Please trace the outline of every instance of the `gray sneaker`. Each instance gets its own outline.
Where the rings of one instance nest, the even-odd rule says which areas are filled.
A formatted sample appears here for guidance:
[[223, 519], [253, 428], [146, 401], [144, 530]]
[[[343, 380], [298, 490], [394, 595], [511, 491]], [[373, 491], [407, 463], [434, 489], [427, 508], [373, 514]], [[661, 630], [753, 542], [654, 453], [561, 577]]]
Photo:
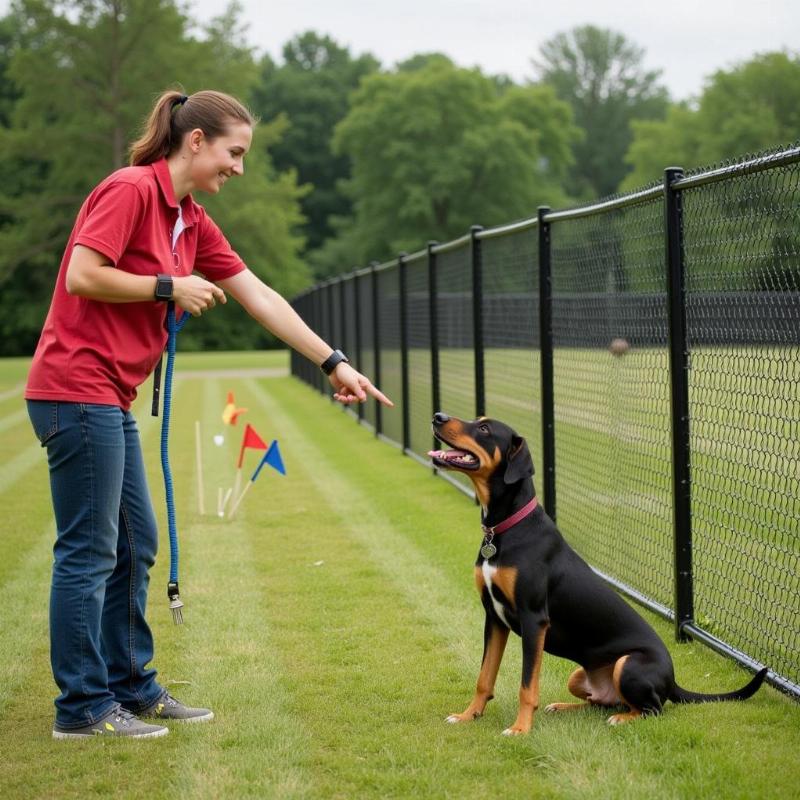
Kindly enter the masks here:
[[214, 713], [209, 709], [188, 707], [171, 696], [165, 689], [160, 697], [152, 704], [140, 712], [141, 717], [184, 722], [190, 723], [211, 721], [214, 717]]
[[54, 739], [67, 739], [91, 737], [100, 735], [105, 736], [124, 736], [138, 738], [150, 738], [163, 736], [169, 733], [168, 728], [143, 722], [130, 712], [121, 707], [117, 707], [93, 724], [77, 728], [64, 729], [57, 724], [54, 725], [52, 735]]

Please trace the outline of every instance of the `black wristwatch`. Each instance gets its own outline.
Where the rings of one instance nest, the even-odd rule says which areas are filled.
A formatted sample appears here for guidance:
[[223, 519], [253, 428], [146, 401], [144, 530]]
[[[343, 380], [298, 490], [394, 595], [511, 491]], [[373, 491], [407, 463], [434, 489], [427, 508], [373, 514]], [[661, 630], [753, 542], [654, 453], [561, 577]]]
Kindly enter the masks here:
[[172, 299], [173, 293], [173, 280], [171, 276], [167, 274], [158, 274], [155, 288], [154, 297], [156, 301], [168, 301]]
[[349, 360], [341, 350], [335, 349], [332, 353], [320, 366], [320, 368], [324, 374], [329, 376], [337, 365], [342, 362], [349, 363]]

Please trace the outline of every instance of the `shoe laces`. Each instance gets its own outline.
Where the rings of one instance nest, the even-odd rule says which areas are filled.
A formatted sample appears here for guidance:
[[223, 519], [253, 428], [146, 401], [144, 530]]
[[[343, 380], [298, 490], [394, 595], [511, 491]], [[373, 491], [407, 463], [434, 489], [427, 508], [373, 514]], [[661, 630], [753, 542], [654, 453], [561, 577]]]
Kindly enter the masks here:
[[114, 720], [124, 726], [127, 726], [131, 721], [136, 719], [135, 715], [131, 712], [127, 710], [122, 707], [119, 707], [116, 712], [114, 716]]

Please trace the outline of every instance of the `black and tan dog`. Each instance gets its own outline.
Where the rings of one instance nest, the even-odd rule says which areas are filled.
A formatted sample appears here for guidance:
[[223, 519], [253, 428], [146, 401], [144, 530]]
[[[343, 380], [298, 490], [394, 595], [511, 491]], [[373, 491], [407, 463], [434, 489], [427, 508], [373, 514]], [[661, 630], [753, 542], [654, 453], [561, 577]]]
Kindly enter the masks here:
[[536, 499], [531, 478], [534, 470], [526, 441], [505, 424], [483, 417], [469, 423], [437, 412], [432, 423], [435, 436], [450, 449], [429, 452], [435, 466], [460, 471], [471, 477], [483, 512], [484, 540], [475, 565], [475, 578], [486, 613], [483, 657], [474, 697], [464, 712], [447, 717], [448, 722], [465, 722], [481, 716], [494, 691], [494, 685], [510, 629], [522, 638], [522, 676], [517, 720], [503, 733], [511, 735], [529, 732], [539, 701], [539, 675], [544, 651], [580, 664], [568, 680], [568, 690], [584, 703], [553, 703], [546, 711], [563, 711], [592, 705], [628, 707], [607, 720], [612, 724], [625, 723], [643, 715], [660, 713], [666, 700], [682, 703], [748, 699], [759, 688], [768, 670], [763, 669], [741, 690], [724, 694], [702, 694], [686, 691], [676, 684], [671, 656], [652, 627], [590, 569], [564, 539]]

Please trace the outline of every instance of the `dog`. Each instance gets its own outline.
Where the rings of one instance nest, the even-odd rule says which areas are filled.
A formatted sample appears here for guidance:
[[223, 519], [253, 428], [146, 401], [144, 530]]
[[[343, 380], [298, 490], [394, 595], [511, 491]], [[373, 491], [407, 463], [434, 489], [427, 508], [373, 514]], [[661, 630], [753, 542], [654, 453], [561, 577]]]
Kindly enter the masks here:
[[615, 726], [643, 716], [660, 714], [666, 701], [689, 703], [747, 699], [759, 689], [768, 671], [763, 668], [744, 688], [730, 693], [702, 694], [685, 690], [676, 683], [671, 655], [654, 629], [596, 574], [568, 544], [536, 499], [532, 478], [535, 469], [525, 440], [504, 423], [483, 417], [467, 422], [438, 411], [433, 418], [433, 435], [449, 449], [428, 452], [435, 467], [460, 472], [470, 477], [481, 506], [484, 537], [473, 572], [485, 611], [484, 650], [474, 698], [462, 713], [449, 715], [446, 722], [457, 723], [478, 719], [493, 696], [495, 682], [510, 630], [522, 639], [522, 673], [517, 719], [504, 735], [528, 734], [539, 703], [539, 680], [543, 651], [578, 663], [566, 687], [582, 703], [554, 703], [546, 707], [546, 712], [560, 712], [592, 706], [627, 707], [607, 720]]

